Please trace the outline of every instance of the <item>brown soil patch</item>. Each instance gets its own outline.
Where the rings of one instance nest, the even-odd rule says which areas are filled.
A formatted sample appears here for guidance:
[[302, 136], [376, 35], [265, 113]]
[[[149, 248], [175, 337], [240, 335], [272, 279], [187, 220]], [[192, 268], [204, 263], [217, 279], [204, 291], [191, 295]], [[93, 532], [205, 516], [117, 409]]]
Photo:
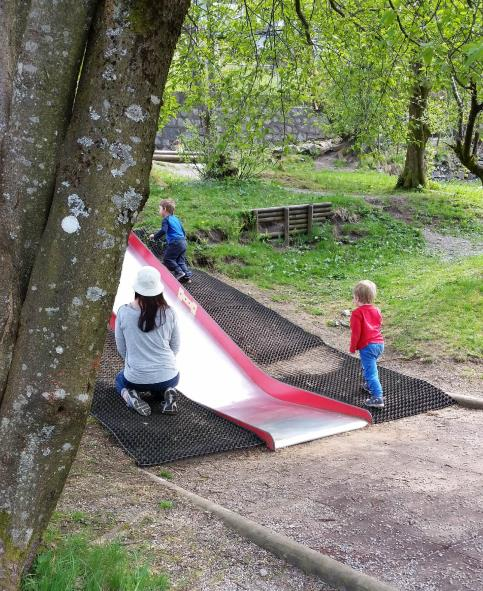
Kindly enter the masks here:
[[227, 240], [228, 236], [227, 236], [226, 232], [218, 228], [214, 228], [209, 230], [204, 230], [200, 229], [193, 233], [188, 236], [188, 240], [192, 242], [199, 243], [205, 242], [212, 243], [219, 243]]

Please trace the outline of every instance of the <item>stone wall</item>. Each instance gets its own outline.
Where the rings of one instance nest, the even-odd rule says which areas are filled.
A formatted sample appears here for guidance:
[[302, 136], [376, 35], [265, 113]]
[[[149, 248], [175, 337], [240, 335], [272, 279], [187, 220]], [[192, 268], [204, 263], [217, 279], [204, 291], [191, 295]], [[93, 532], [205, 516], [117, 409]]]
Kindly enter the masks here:
[[[308, 140], [321, 139], [324, 137], [321, 127], [325, 122], [323, 115], [315, 113], [313, 110], [307, 107], [297, 107], [290, 110], [287, 114], [285, 122], [285, 134], [290, 136], [292, 141], [295, 143], [303, 142]], [[177, 117], [171, 120], [157, 133], [156, 140], [156, 149], [176, 149], [178, 137], [186, 131], [187, 121], [197, 126], [200, 120], [201, 108], [196, 108], [189, 112], [180, 112]], [[282, 118], [278, 117], [267, 120], [266, 125], [269, 131], [266, 137], [268, 142], [278, 144], [282, 142], [284, 135], [284, 126]]]

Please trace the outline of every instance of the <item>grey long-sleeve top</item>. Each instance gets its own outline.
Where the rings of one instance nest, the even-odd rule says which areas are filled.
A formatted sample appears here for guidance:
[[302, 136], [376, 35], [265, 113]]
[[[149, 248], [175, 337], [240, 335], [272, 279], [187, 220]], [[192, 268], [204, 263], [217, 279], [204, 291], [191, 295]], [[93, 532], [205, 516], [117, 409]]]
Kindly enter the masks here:
[[175, 314], [171, 307], [165, 310], [165, 322], [149, 332], [143, 332], [138, 326], [140, 310], [129, 305], [124, 305], [119, 308], [116, 319], [115, 336], [118, 351], [125, 362], [124, 375], [127, 380], [135, 384], [151, 384], [163, 382], [171, 379], [176, 376], [178, 372], [175, 356], [179, 350], [180, 342], [179, 331]]

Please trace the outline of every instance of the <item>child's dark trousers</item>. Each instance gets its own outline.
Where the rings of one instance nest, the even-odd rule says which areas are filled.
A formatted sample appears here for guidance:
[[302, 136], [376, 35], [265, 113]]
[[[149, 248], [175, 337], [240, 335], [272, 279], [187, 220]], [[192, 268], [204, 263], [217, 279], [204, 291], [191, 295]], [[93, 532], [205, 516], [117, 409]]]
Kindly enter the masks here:
[[187, 247], [186, 240], [178, 240], [170, 243], [166, 246], [163, 255], [163, 261], [165, 265], [177, 279], [184, 276], [188, 277], [192, 277], [192, 272], [187, 265], [186, 258], [186, 249]]

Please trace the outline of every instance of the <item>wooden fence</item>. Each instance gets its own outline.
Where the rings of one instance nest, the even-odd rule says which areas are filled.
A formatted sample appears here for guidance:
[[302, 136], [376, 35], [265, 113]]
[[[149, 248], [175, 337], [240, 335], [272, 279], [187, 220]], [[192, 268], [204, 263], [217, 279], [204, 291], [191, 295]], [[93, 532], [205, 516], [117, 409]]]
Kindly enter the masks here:
[[257, 232], [273, 237], [283, 237], [287, 245], [288, 243], [290, 234], [303, 233], [310, 233], [314, 226], [322, 223], [332, 216], [332, 204], [329, 202], [312, 204], [275, 207], [251, 210], [247, 216], [246, 225]]

